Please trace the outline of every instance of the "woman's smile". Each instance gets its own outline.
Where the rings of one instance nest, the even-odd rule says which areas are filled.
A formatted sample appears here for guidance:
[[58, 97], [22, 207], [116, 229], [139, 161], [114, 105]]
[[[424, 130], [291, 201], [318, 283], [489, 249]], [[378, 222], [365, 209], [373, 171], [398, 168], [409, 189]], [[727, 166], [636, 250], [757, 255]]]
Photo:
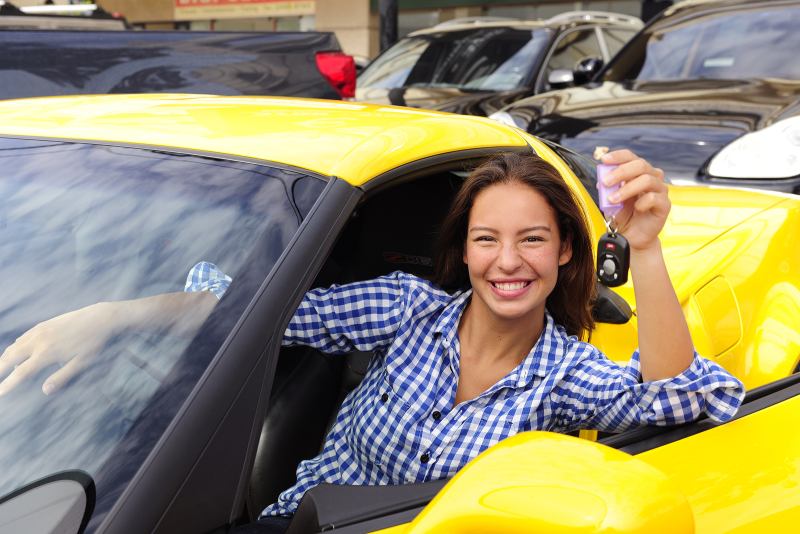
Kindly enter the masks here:
[[516, 280], [498, 281], [490, 281], [490, 284], [495, 294], [502, 298], [507, 298], [511, 299], [519, 297], [525, 294], [531, 286], [533, 282], [532, 280]]

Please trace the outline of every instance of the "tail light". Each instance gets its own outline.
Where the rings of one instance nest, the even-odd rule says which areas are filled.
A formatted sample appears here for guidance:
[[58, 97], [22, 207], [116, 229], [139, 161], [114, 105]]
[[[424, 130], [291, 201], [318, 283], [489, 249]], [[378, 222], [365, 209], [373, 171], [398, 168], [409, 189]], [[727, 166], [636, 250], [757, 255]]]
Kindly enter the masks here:
[[320, 72], [339, 94], [343, 98], [351, 98], [355, 96], [356, 78], [356, 74], [355, 63], [353, 57], [341, 52], [316, 52], [316, 63]]

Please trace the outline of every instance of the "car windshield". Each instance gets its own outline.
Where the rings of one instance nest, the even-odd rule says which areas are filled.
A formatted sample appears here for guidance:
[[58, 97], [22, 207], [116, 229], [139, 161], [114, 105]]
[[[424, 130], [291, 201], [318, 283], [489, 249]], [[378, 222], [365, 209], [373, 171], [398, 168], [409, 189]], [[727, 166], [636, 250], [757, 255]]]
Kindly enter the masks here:
[[[104, 514], [141, 464], [214, 357], [324, 187], [323, 179], [274, 167], [164, 151], [80, 143], [0, 138], [0, 251], [0, 277], [4, 281], [0, 315], [0, 353], [8, 350], [23, 334], [44, 321], [99, 302], [130, 301], [167, 294], [183, 296], [188, 272], [200, 261], [212, 262], [234, 279], [219, 301], [208, 294], [196, 294], [215, 303], [208, 317], [194, 323], [191, 314], [151, 328], [121, 330], [100, 344], [90, 364], [57, 392], [45, 396], [42, 388], [46, 378], [61, 369], [58, 362], [31, 375], [0, 397], [0, 496], [55, 472], [78, 469], [90, 474], [97, 488], [96, 516]], [[91, 347], [94, 340], [90, 330], [80, 343]]]
[[530, 82], [535, 68], [552, 37], [552, 31], [544, 28], [533, 30], [506, 28], [483, 28], [439, 33], [410, 37], [402, 40], [373, 61], [358, 78], [358, 88], [442, 87], [477, 90], [498, 91], [515, 89]]
[[800, 63], [796, 59], [796, 50], [800, 49], [800, 35], [797, 31], [800, 21], [800, 7], [788, 6], [756, 6], [752, 7], [739, 6], [734, 10], [721, 10], [694, 17], [667, 17], [636, 36], [633, 41], [616, 56], [605, 72], [604, 79], [608, 81], [663, 81], [709, 79], [738, 79], [761, 78], [800, 79]]

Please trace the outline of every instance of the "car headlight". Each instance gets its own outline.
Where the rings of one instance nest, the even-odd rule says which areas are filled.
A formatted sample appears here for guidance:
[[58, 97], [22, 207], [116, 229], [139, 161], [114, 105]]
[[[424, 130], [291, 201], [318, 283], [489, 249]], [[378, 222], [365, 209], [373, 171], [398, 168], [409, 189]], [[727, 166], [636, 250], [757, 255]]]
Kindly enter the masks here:
[[788, 178], [800, 175], [800, 116], [782, 120], [764, 129], [744, 135], [726, 146], [712, 158], [708, 168], [708, 174], [715, 177], [728, 178], [740, 178], [773, 179]]
[[527, 125], [525, 120], [520, 117], [516, 117], [508, 112], [502, 110], [491, 114], [489, 118], [504, 124], [518, 128], [525, 129]]

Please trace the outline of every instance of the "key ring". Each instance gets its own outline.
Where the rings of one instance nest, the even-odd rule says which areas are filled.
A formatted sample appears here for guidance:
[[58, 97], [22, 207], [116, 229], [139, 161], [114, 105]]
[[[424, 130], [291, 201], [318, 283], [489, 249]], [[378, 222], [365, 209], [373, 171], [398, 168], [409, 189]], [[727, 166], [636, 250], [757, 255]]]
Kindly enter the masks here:
[[604, 218], [605, 224], [609, 233], [612, 237], [616, 235], [618, 227], [615, 215], [608, 218]]

